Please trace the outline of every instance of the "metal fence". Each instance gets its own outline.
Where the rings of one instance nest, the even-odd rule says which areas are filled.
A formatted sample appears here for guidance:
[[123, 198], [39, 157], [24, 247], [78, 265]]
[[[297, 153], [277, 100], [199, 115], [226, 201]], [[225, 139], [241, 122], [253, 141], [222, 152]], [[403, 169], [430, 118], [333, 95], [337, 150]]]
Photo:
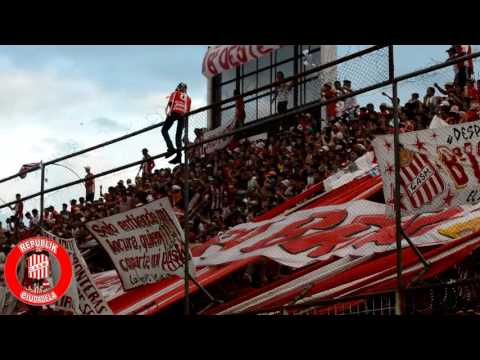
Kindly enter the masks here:
[[[185, 146], [181, 149], [184, 153], [192, 148], [233, 135], [244, 136], [267, 126], [274, 126], [284, 119], [305, 112], [319, 112], [326, 105], [356, 96], [382, 97], [382, 91], [397, 93], [399, 87], [404, 86], [414, 89], [424, 86], [429, 74], [435, 73], [443, 79], [452, 78], [446, 75], [457, 62], [480, 58], [480, 52], [399, 76], [395, 76], [394, 57], [393, 46], [377, 45], [323, 65], [314, 67], [294, 76], [284, 79], [284, 83], [294, 81], [299, 90], [308, 88], [310, 94], [318, 93], [318, 97], [303, 98], [296, 107], [283, 114], [277, 114], [271, 101], [272, 92], [279, 83], [268, 84], [243, 94], [248, 120], [243, 127], [227, 132], [196, 145]], [[40, 199], [40, 208], [42, 209], [45, 201], [55, 193], [67, 196], [73, 187], [82, 184], [84, 180], [76, 173], [84, 166], [86, 161], [93, 158], [101, 159], [107, 156], [99, 151], [118, 153], [122, 154], [118, 160], [118, 167], [99, 166], [94, 177], [106, 182], [109, 176], [124, 174], [128, 176], [134, 176], [136, 170], [144, 160], [135, 160], [141, 157], [140, 152], [142, 147], [159, 148], [160, 153], [151, 157], [159, 160], [166, 156], [165, 145], [159, 141], [160, 135], [152, 132], [162, 127], [163, 121], [111, 140], [43, 163], [40, 176], [35, 177], [29, 174], [29, 181], [38, 181], [39, 191], [33, 194], [21, 196], [23, 201]], [[191, 111], [188, 115], [186, 130], [188, 137], [192, 138], [193, 128], [206, 126], [209, 112], [215, 110], [233, 108], [236, 98], [231, 98]], [[327, 73], [336, 73], [336, 80], [351, 80], [355, 90], [352, 93], [328, 100], [320, 99], [320, 89]], [[358, 313], [375, 313], [390, 312], [391, 302], [386, 298], [373, 302], [353, 305]], [[55, 183], [55, 170], [57, 165], [70, 168], [78, 179], [65, 183]], [[138, 150], [138, 154], [125, 152], [126, 145], [134, 139], [140, 139], [141, 135], [142, 145]], [[14, 184], [18, 184], [18, 173], [0, 180], [0, 186], [9, 186], [14, 189]], [[184, 170], [185, 175], [184, 182], [189, 183], [188, 159], [185, 155]], [[264, 110], [258, 111], [258, 105], [254, 114], [248, 107], [254, 102], [261, 103]], [[12, 199], [0, 206], [1, 209], [15, 204], [13, 190]], [[348, 304], [348, 308], [333, 308], [334, 312], [348, 312], [352, 304]], [[75, 159], [82, 159], [75, 169], [71, 169], [74, 165], [68, 161]], [[189, 215], [186, 205], [185, 218], [185, 230], [187, 231]], [[185, 192], [186, 203], [188, 203], [188, 188]], [[32, 203], [26, 202], [26, 209]], [[188, 295], [188, 281], [185, 288]]]
[[[141, 164], [141, 149], [146, 146], [152, 154], [158, 148], [160, 152], [151, 157], [162, 161], [167, 151], [159, 130], [164, 122], [162, 121], [105, 142], [78, 151], [73, 143], [74, 152], [43, 163], [45, 174], [41, 176], [41, 171], [34, 170], [27, 172], [26, 179], [21, 180], [16, 173], [0, 180], [0, 185], [18, 189], [39, 186], [39, 192], [22, 196], [25, 208], [40, 207], [40, 200], [42, 193], [45, 200], [53, 197], [65, 199], [67, 201], [71, 198], [80, 196], [81, 190], [83, 166], [95, 163], [95, 176], [98, 185], [103, 185], [105, 190], [111, 184], [108, 180], [119, 175], [133, 178]], [[362, 86], [352, 95], [365, 93], [382, 83], [375, 82], [380, 79], [386, 84], [389, 76], [384, 73], [389, 60], [388, 46], [375, 46], [336, 60], [330, 63], [308, 69], [298, 75], [287, 78], [283, 82], [295, 81], [297, 87], [309, 87], [311, 93], [317, 93], [318, 97], [303, 100], [300, 105], [289, 111], [285, 116], [290, 116], [305, 111], [316, 111], [327, 103], [320, 101], [320, 80], [324, 74], [335, 70], [339, 74]], [[233, 132], [239, 136], [279, 121], [282, 116], [276, 115], [274, 103], [267, 110], [253, 113], [248, 109], [254, 101], [269, 103], [276, 84], [268, 84], [243, 94], [247, 116], [247, 120], [244, 127]], [[233, 108], [235, 103], [234, 97], [194, 110], [188, 114], [188, 133], [190, 140], [194, 137], [193, 128], [207, 127], [208, 112], [222, 108]], [[12, 191], [12, 196], [0, 205], [0, 210], [15, 203], [14, 196], [16, 191]], [[138, 152], [125, 151], [126, 148], [138, 147]], [[65, 174], [67, 174], [72, 181], [65, 182]], [[362, 81], [364, 73], [372, 74]], [[231, 135], [226, 133], [218, 138]], [[40, 189], [41, 183], [46, 188]], [[382, 67], [377, 66], [382, 61]], [[73, 192], [69, 197], [68, 191]]]
[[[466, 279], [438, 282], [426, 285], [413, 287], [405, 289], [402, 296], [404, 307], [402, 314], [409, 315], [480, 315], [480, 276]], [[389, 292], [375, 293], [313, 302], [309, 304], [300, 304], [261, 310], [254, 313], [258, 315], [290, 315], [303, 316], [307, 315], [326, 316], [354, 316], [358, 315], [371, 316], [382, 316], [395, 315], [395, 291], [387, 291]]]

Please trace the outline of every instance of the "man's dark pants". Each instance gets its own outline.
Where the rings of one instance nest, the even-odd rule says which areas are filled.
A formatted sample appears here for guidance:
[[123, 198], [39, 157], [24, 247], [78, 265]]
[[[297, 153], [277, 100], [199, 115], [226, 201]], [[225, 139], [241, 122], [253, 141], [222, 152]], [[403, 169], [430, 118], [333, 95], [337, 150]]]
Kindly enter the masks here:
[[85, 198], [86, 202], [90, 202], [89, 201], [93, 203], [94, 199], [94, 197], [95, 193], [87, 193]]
[[169, 115], [168, 115], [162, 128], [162, 134], [165, 141], [167, 145], [168, 150], [175, 151], [175, 148], [174, 148], [168, 132], [171, 127], [176, 120], [177, 122], [177, 127], [176, 131], [175, 140], [177, 150], [182, 147], [182, 136], [183, 130], [185, 123], [185, 118], [183, 114], [173, 112]]

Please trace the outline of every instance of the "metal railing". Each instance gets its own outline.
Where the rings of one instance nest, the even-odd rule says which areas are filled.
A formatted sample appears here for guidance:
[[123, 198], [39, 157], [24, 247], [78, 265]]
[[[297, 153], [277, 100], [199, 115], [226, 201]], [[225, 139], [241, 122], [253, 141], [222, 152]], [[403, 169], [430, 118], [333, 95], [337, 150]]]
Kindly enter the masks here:
[[[294, 108], [284, 114], [276, 114], [267, 118], [262, 118], [247, 124], [243, 127], [208, 140], [198, 145], [189, 145], [188, 149], [221, 139], [221, 138], [244, 133], [260, 128], [265, 125], [276, 123], [280, 119], [295, 114], [312, 110], [326, 105], [334, 101], [337, 101], [368, 92], [380, 87], [388, 84], [388, 80], [353, 92], [351, 94], [327, 101], [311, 102], [305, 105]], [[378, 45], [341, 58], [326, 64], [321, 65], [291, 77], [286, 78], [282, 81], [266, 85], [242, 94], [244, 98], [253, 95], [261, 93], [262, 91], [271, 89], [283, 83], [291, 82], [322, 71], [358, 58], [386, 47]], [[114, 144], [161, 127], [165, 122], [161, 122], [102, 143], [72, 153], [43, 163], [44, 168], [50, 165]], [[236, 98], [232, 97], [191, 111], [187, 114], [190, 124], [192, 116], [199, 114], [206, 114], [208, 111], [219, 108], [219, 106], [235, 102]], [[76, 180], [61, 185], [41, 190], [39, 192], [22, 197], [21, 201], [25, 201], [46, 194], [79, 184], [84, 180]], [[100, 178], [144, 163], [143, 159], [95, 174], [93, 178]], [[19, 173], [0, 179], [1, 184], [18, 177]], [[0, 209], [13, 205], [17, 201], [11, 201], [0, 205]], [[167, 153], [165, 152], [151, 157], [155, 160], [164, 157]], [[40, 169], [33, 169], [22, 173], [27, 174], [36, 171]], [[184, 151], [188, 148], [184, 146], [180, 150]]]

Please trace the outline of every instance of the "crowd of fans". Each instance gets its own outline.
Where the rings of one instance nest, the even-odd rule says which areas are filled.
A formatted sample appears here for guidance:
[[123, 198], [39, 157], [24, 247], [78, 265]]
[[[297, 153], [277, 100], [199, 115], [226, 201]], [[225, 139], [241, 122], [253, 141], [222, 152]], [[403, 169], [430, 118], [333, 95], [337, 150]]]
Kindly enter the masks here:
[[[399, 100], [391, 99], [377, 108], [371, 103], [363, 107], [357, 105], [355, 98], [351, 97], [343, 101], [331, 102], [323, 111], [299, 114], [287, 118], [260, 140], [252, 140], [235, 137], [225, 149], [207, 154], [198, 147], [191, 151], [189, 184], [190, 240], [192, 244], [201, 243], [220, 232], [239, 224], [248, 222], [347, 166], [365, 153], [372, 150], [371, 143], [375, 135], [393, 133], [393, 102]], [[145, 161], [135, 179], [121, 180], [105, 192], [100, 189], [100, 197], [95, 199], [95, 188], [90, 168], [86, 168], [86, 197], [71, 200], [60, 209], [50, 206], [45, 209], [43, 227], [61, 237], [75, 237], [80, 246], [92, 239], [83, 223], [118, 213], [166, 196], [180, 217], [185, 208], [184, 199], [185, 182], [183, 165], [170, 168], [157, 169], [146, 148], [142, 152]], [[423, 97], [416, 93], [398, 109], [401, 132], [427, 129], [433, 117], [437, 116], [450, 124], [480, 120], [480, 81], [475, 82], [469, 77], [456, 76], [454, 82], [445, 84], [443, 88], [437, 84], [427, 89]], [[13, 245], [28, 234], [38, 232], [40, 216], [37, 208], [23, 215], [23, 205], [19, 201], [14, 208], [15, 214], [4, 224], [0, 224], [0, 252], [7, 254]], [[353, 92], [351, 81], [345, 80], [323, 85], [321, 99], [326, 100]], [[237, 121], [243, 123], [245, 116], [241, 96], [237, 93]], [[200, 142], [203, 136], [203, 129], [195, 129], [195, 143]], [[281, 95], [283, 100], [291, 87], [283, 87]], [[283, 103], [280, 110], [284, 113], [288, 104]]]

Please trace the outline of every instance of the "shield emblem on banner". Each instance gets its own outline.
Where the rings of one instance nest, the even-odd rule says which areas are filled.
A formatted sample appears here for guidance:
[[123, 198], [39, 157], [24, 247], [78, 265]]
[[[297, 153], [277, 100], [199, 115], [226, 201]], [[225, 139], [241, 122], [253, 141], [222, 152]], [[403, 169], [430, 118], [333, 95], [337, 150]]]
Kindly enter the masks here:
[[417, 209], [422, 207], [426, 204], [430, 204], [438, 195], [442, 194], [445, 189], [445, 184], [443, 178], [429, 160], [426, 154], [416, 153], [401, 147], [400, 154], [400, 183], [408, 200], [413, 208]]
[[50, 270], [50, 265], [49, 256], [42, 254], [31, 254], [27, 259], [28, 277], [29, 279], [40, 280], [45, 279], [49, 276]]

